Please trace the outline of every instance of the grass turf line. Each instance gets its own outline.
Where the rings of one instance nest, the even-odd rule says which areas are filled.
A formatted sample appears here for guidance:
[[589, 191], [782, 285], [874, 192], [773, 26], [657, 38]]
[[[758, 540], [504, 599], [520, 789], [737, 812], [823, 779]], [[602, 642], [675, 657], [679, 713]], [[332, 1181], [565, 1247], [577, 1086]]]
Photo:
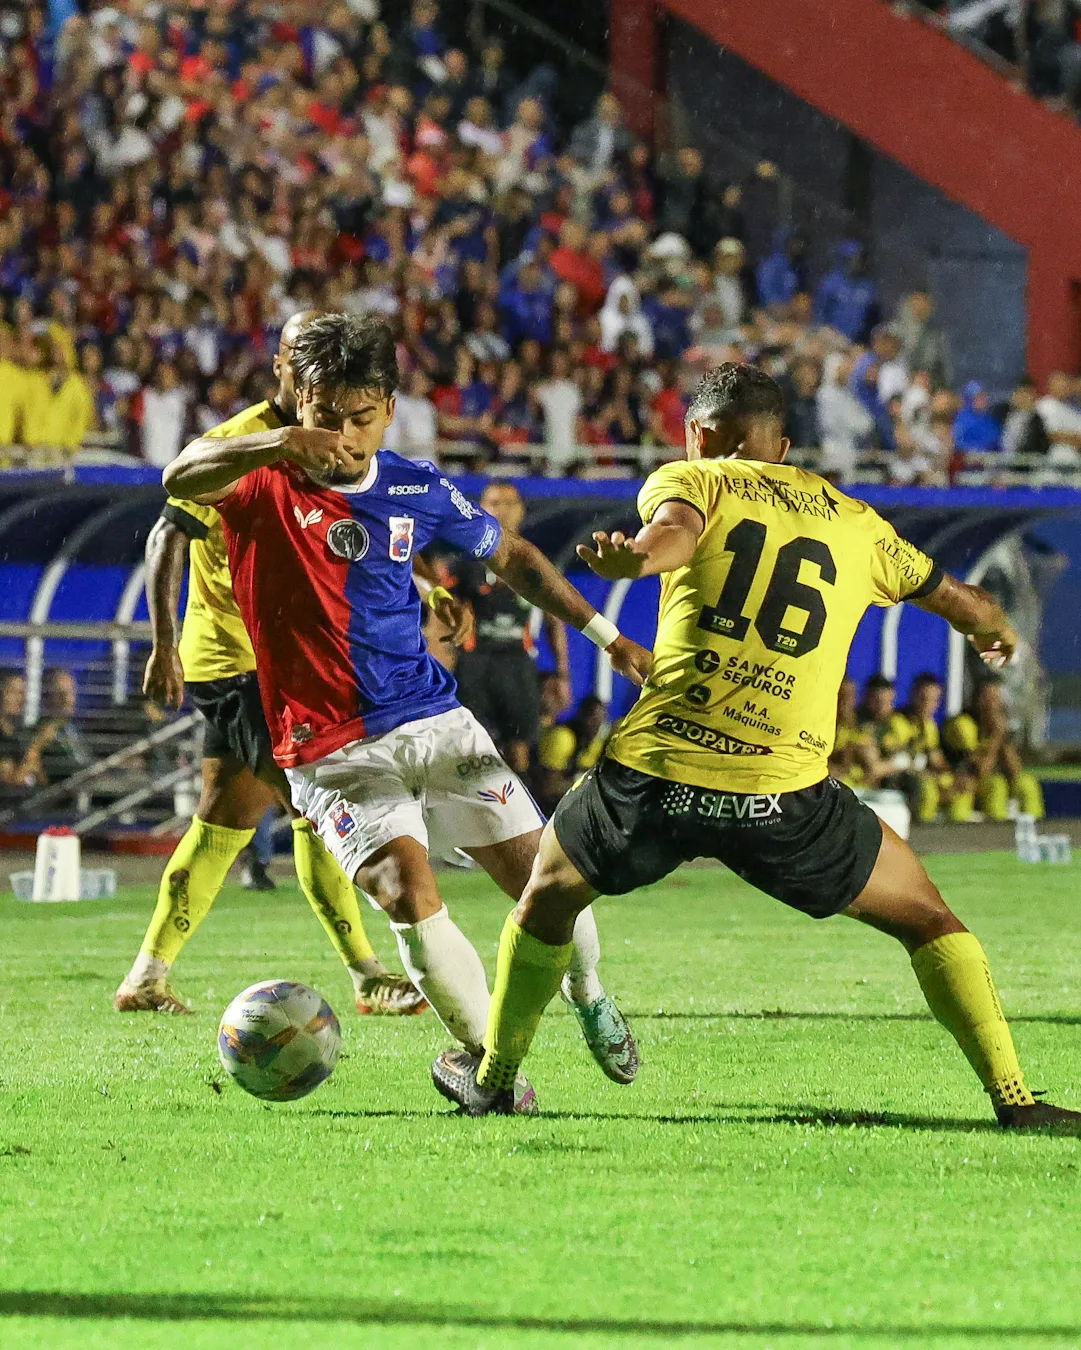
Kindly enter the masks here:
[[[176, 984], [200, 1009], [193, 1019], [115, 1015], [109, 1003], [153, 904], [150, 890], [125, 892], [117, 901], [35, 907], [0, 898], [0, 1342], [6, 1349], [103, 1350], [131, 1337], [144, 1349], [241, 1350], [287, 1335], [291, 1346], [351, 1349], [658, 1346], [847, 1347], [1063, 1346], [1081, 1343], [1081, 1271], [1076, 1260], [1081, 1164], [1079, 1141], [1006, 1137], [991, 1127], [987, 1102], [947, 1035], [927, 1015], [903, 951], [888, 939], [843, 919], [813, 924], [717, 870], [687, 870], [647, 892], [598, 904], [605, 981], [633, 1016], [644, 1058], [638, 1085], [609, 1085], [592, 1066], [568, 1013], [554, 1004], [529, 1063], [544, 1114], [537, 1120], [466, 1121], [448, 1113], [428, 1083], [428, 1064], [446, 1040], [432, 1017], [386, 1020], [353, 1016], [348, 981], [299, 893], [289, 887], [268, 898], [228, 889], [179, 962]], [[1027, 867], [999, 854], [932, 858], [931, 870], [950, 901], [986, 944], [1031, 1082], [1065, 1105], [1080, 1105], [1081, 921], [1073, 868]], [[342, 1017], [345, 1057], [330, 1082], [299, 1104], [268, 1107], [220, 1081], [213, 1036], [221, 1009], [247, 983], [279, 975], [315, 984]], [[453, 912], [491, 967], [506, 904], [483, 877], [453, 874], [440, 879]], [[381, 918], [365, 918], [382, 955], [395, 955]]]

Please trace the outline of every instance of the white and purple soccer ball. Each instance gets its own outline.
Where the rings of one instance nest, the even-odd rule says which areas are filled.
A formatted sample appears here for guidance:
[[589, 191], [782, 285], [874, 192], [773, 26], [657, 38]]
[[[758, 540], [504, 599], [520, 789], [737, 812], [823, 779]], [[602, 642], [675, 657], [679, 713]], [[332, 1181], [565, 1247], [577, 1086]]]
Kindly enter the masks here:
[[331, 1008], [318, 992], [300, 983], [272, 980], [250, 986], [235, 997], [223, 1014], [218, 1031], [218, 1053], [224, 1069], [238, 1085], [253, 1096], [270, 1101], [291, 1101], [306, 1096], [330, 1076], [338, 1060], [341, 1042], [339, 1021]]

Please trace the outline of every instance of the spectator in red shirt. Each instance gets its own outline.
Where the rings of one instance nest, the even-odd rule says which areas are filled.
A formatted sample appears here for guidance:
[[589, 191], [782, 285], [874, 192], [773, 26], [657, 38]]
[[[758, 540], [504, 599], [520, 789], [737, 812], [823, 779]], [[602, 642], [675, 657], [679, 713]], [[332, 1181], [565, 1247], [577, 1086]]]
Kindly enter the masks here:
[[[567, 219], [559, 231], [559, 246], [553, 251], [548, 264], [559, 278], [575, 286], [583, 314], [595, 314], [601, 309], [607, 290], [604, 267], [597, 255], [597, 250], [589, 247], [590, 241], [585, 227], [577, 221]], [[601, 242], [599, 248], [606, 251], [608, 241], [599, 235]]]

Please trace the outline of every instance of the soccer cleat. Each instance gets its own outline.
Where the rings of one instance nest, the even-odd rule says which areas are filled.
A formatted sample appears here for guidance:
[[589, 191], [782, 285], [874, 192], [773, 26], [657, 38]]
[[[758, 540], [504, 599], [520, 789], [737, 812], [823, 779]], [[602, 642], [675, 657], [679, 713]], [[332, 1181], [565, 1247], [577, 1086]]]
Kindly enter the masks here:
[[1041, 1101], [1028, 1105], [1003, 1105], [998, 1107], [996, 1112], [999, 1124], [1005, 1129], [1017, 1131], [1045, 1131], [1049, 1134], [1076, 1136], [1081, 1136], [1081, 1112], [1074, 1111]]
[[364, 979], [356, 996], [356, 1006], [358, 1013], [364, 1015], [405, 1016], [423, 1013], [429, 1006], [427, 1001], [406, 976], [386, 973]]
[[486, 1090], [477, 1084], [477, 1075], [482, 1059], [463, 1048], [454, 1048], [441, 1053], [432, 1066], [432, 1076], [435, 1087], [444, 1097], [455, 1103], [469, 1116], [478, 1117], [490, 1114], [511, 1115], [538, 1115], [538, 1108], [535, 1093], [530, 1083], [520, 1073], [516, 1076], [513, 1090]]
[[193, 1015], [195, 1010], [186, 1005], [166, 983], [136, 985], [125, 979], [114, 994], [113, 1005], [117, 1012], [158, 1012], [176, 1015]]
[[624, 1086], [633, 1082], [638, 1072], [639, 1060], [637, 1044], [628, 1023], [610, 995], [606, 993], [591, 1004], [586, 1005], [575, 1002], [570, 996], [565, 982], [561, 989], [561, 994], [576, 1016], [587, 1045], [601, 1069], [609, 1079]]
[[253, 855], [246, 855], [241, 876], [241, 884], [244, 889], [259, 892], [272, 892], [276, 890], [276, 884], [269, 874], [266, 865]]

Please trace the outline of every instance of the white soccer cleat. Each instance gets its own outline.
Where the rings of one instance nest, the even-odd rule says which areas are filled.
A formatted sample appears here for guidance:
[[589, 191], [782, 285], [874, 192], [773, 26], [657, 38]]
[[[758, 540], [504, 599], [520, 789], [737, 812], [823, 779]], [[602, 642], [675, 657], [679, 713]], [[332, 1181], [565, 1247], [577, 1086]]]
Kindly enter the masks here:
[[429, 1006], [428, 1002], [406, 976], [388, 973], [367, 977], [361, 983], [356, 995], [357, 1012], [363, 1015], [406, 1016], [423, 1013]]
[[628, 1085], [634, 1081], [639, 1067], [639, 1055], [636, 1042], [628, 1023], [610, 995], [605, 993], [591, 1003], [578, 1003], [571, 997], [568, 981], [565, 976], [560, 992], [564, 1000], [574, 1012], [587, 1045], [599, 1066], [609, 1079], [621, 1085]]

